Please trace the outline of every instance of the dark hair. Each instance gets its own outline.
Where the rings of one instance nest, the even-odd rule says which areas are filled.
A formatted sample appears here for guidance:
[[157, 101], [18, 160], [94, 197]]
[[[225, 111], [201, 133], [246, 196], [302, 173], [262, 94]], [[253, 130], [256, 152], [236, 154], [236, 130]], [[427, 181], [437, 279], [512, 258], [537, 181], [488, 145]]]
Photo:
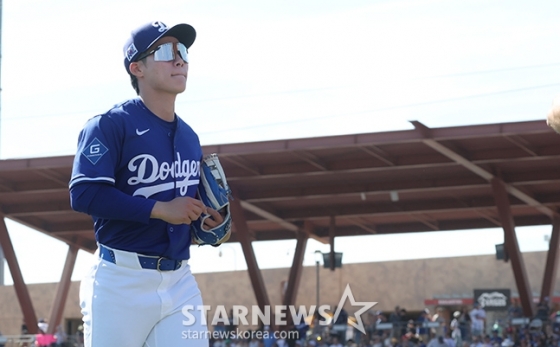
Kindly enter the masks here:
[[129, 72], [130, 77], [130, 81], [132, 86], [136, 92], [137, 95], [139, 95], [139, 90], [138, 81], [137, 77], [130, 73]]
[[[138, 80], [136, 76], [129, 72], [130, 79], [132, 87], [133, 87], [137, 94], [138, 96], [140, 92], [138, 84]], [[140, 62], [140, 61], [145, 64], [147, 56], [142, 59], [135, 62]]]

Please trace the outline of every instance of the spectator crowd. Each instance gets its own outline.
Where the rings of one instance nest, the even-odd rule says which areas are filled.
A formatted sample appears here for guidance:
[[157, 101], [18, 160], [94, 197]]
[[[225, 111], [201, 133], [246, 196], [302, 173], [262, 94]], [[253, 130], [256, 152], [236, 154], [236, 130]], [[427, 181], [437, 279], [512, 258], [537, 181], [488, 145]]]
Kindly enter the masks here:
[[477, 303], [471, 306], [466, 306], [450, 312], [442, 307], [437, 307], [433, 313], [427, 308], [420, 312], [410, 313], [405, 309], [398, 306], [391, 312], [372, 311], [362, 316], [366, 332], [361, 332], [347, 321], [353, 319], [344, 312], [338, 320], [326, 325], [320, 324], [319, 318], [313, 319], [309, 325], [291, 326], [289, 330], [297, 332], [289, 336], [276, 338], [262, 339], [255, 335], [251, 338], [229, 339], [212, 339], [210, 347], [560, 347], [560, 312], [551, 308], [549, 300], [545, 299], [538, 304], [535, 317], [525, 317], [518, 303], [513, 303], [504, 314], [504, 319], [490, 320], [487, 312]]
[[[248, 330], [239, 335], [240, 327], [231, 323], [227, 325], [223, 324], [211, 327], [212, 332], [225, 332], [222, 339], [212, 333], [210, 340], [210, 347], [560, 347], [560, 310], [553, 308], [546, 297], [537, 305], [535, 317], [525, 317], [518, 303], [513, 303], [504, 314], [504, 319], [491, 320], [486, 310], [477, 303], [459, 308], [451, 312], [447, 308], [437, 307], [433, 313], [427, 308], [419, 312], [410, 312], [398, 306], [391, 312], [371, 311], [361, 316], [365, 331], [363, 332], [348, 323], [354, 319], [342, 308], [336, 320], [325, 322], [323, 316], [318, 315], [308, 321], [275, 329], [269, 326], [263, 326], [254, 331]], [[47, 334], [48, 323], [41, 319], [38, 325], [39, 331], [31, 343], [17, 346], [83, 347], [81, 326], [76, 336], [67, 336], [59, 326], [53, 334]], [[22, 336], [29, 336], [24, 325], [22, 325]], [[237, 335], [226, 333], [235, 331]], [[0, 340], [0, 347], [4, 342]]]

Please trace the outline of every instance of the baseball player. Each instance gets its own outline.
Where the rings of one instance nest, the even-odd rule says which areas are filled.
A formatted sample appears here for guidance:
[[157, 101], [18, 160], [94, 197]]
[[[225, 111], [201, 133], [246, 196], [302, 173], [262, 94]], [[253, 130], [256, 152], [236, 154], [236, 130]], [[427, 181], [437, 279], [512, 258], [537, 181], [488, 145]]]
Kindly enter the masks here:
[[195, 42], [196, 33], [194, 28], [186, 23], [169, 27], [157, 21], [142, 26], [133, 31], [124, 48], [124, 64], [138, 97], [127, 101], [88, 121], [80, 134], [69, 187], [72, 209], [92, 215], [97, 246], [95, 263], [81, 282], [80, 297], [84, 325], [84, 343], [85, 347], [208, 346], [208, 338], [203, 313], [192, 309], [188, 320], [182, 310], [186, 307], [196, 307], [202, 305], [201, 295], [188, 263], [191, 241], [190, 224], [204, 213], [211, 215], [205, 222], [206, 227], [217, 226], [224, 218], [195, 197], [199, 183], [202, 152], [198, 137], [191, 127], [175, 114], [176, 96], [185, 90], [188, 72], [188, 48]]

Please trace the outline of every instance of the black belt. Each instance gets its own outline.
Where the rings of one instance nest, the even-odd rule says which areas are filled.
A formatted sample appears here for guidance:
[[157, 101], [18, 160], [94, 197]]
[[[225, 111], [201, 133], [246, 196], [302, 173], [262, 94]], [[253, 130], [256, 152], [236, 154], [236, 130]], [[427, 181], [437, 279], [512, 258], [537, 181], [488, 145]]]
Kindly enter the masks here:
[[[168, 259], [163, 257], [154, 257], [142, 256], [138, 255], [139, 262], [142, 268], [147, 269], [151, 269], [161, 271], [173, 271], [179, 269], [183, 261], [179, 260]], [[107, 248], [102, 245], [99, 245], [99, 254], [101, 258], [112, 263], [116, 264], [116, 260], [115, 256], [114, 251]]]

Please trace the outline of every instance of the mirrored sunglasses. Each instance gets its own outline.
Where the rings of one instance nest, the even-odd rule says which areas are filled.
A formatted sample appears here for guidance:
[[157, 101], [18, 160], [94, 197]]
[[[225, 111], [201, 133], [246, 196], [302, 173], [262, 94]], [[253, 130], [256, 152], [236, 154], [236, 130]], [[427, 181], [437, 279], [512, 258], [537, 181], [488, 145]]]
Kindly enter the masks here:
[[137, 61], [141, 60], [153, 54], [154, 56], [154, 61], [166, 62], [175, 60], [175, 52], [178, 52], [180, 56], [184, 62], [188, 63], [188, 56], [187, 49], [185, 45], [181, 43], [174, 43], [170, 42], [158, 46], [151, 50], [142, 54], [138, 57]]

